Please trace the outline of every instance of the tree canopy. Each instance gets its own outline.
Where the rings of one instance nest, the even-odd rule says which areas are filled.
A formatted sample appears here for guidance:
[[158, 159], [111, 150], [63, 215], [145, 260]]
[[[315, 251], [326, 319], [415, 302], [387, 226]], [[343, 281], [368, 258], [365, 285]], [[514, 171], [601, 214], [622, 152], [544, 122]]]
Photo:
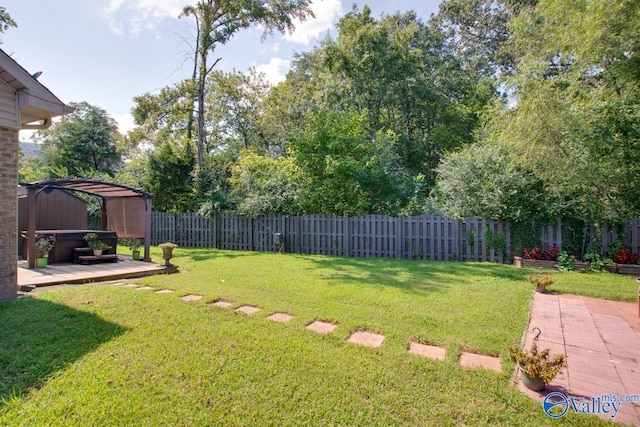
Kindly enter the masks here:
[[101, 173], [112, 176], [122, 167], [121, 156], [118, 150], [118, 144], [121, 137], [115, 120], [109, 116], [104, 109], [84, 102], [68, 104], [76, 111], [63, 117], [48, 129], [38, 132], [35, 138], [41, 143], [44, 162], [43, 166], [47, 177], [85, 177], [97, 173]]
[[[254, 216], [264, 213], [330, 213], [343, 215], [443, 213], [455, 216], [483, 216], [520, 221], [537, 218], [572, 217], [587, 221], [640, 216], [640, 187], [634, 183], [640, 172], [640, 61], [639, 57], [640, 3], [632, 0], [575, 0], [443, 0], [437, 15], [424, 22], [414, 11], [373, 16], [369, 7], [354, 7], [338, 21], [335, 36], [327, 35], [308, 51], [295, 54], [285, 81], [272, 86], [256, 70], [224, 72], [216, 69], [215, 47], [228, 42], [237, 32], [256, 24], [268, 32], [292, 30], [292, 20], [310, 17], [309, 0], [230, 1], [206, 0], [185, 8], [183, 16], [196, 22], [192, 77], [136, 97], [132, 113], [137, 127], [121, 139], [104, 111], [81, 103], [77, 112], [43, 133], [46, 173], [77, 175], [100, 171], [159, 195], [156, 208], [172, 212], [195, 211], [207, 214], [226, 209]], [[27, 158], [22, 175], [37, 176], [39, 164]]]
[[[509, 169], [524, 171], [541, 184], [546, 201], [554, 203], [533, 203], [540, 198], [523, 187], [519, 190], [523, 195], [531, 194], [532, 205], [545, 208], [539, 214], [573, 216], [590, 220], [624, 218], [640, 214], [640, 191], [634, 180], [640, 171], [640, 81], [637, 34], [640, 29], [640, 4], [632, 1], [602, 2], [585, 0], [573, 2], [541, 0], [536, 7], [524, 10], [512, 23], [512, 53], [518, 60], [513, 74], [504, 80], [512, 95], [512, 102], [488, 117], [484, 126], [482, 150], [496, 150], [496, 146], [506, 147], [511, 153], [507, 159], [501, 158], [507, 166], [503, 170], [483, 171], [485, 178], [500, 183], [502, 174]], [[461, 193], [454, 193], [451, 179], [443, 176], [441, 186], [445, 198], [450, 200]], [[471, 208], [482, 196], [470, 197], [466, 211], [484, 215], [485, 209]], [[507, 195], [508, 186], [499, 188]], [[443, 168], [452, 167], [445, 162]]]

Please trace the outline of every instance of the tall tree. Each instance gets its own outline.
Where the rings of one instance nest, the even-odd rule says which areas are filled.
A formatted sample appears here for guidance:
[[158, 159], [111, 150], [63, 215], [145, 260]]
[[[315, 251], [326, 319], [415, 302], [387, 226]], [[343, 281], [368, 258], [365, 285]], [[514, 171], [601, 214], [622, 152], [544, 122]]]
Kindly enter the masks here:
[[[520, 197], [507, 216], [513, 217], [517, 209], [543, 216], [557, 215], [574, 216], [588, 222], [606, 219], [613, 220], [640, 215], [640, 190], [635, 181], [640, 172], [640, 65], [638, 34], [640, 30], [640, 3], [630, 0], [603, 2], [596, 0], [563, 1], [559, 0], [540, 0], [535, 8], [524, 10], [512, 23], [512, 54], [519, 60], [512, 76], [504, 81], [512, 96], [509, 105], [491, 115], [480, 134], [483, 146], [477, 154], [479, 164], [483, 164], [483, 150], [506, 147], [510, 155], [498, 157], [503, 164], [501, 171], [488, 167], [480, 175], [495, 183], [490, 192], [507, 200], [517, 191], [506, 178], [513, 171], [526, 173], [524, 181], [522, 175], [512, 174], [524, 184], [520, 191], [531, 195], [528, 206], [521, 206], [528, 199]], [[470, 186], [458, 185], [452, 171], [459, 168], [464, 172], [471, 163], [467, 154], [449, 158], [443, 165], [449, 173], [443, 173], [441, 187], [452, 189], [448, 196], [470, 201], [469, 206], [482, 206], [488, 194]], [[535, 188], [543, 193], [528, 192], [526, 182], [537, 183]], [[544, 195], [542, 202], [536, 194]]]
[[214, 52], [217, 46], [225, 44], [239, 31], [254, 25], [260, 25], [265, 29], [265, 33], [293, 31], [293, 19], [303, 20], [312, 15], [310, 7], [310, 0], [201, 0], [195, 4], [184, 8], [182, 16], [193, 16], [196, 21], [197, 41], [194, 59], [194, 75], [195, 91], [193, 101], [198, 126], [197, 143], [197, 167], [202, 167], [207, 137], [205, 121], [206, 80], [221, 58], [209, 62], [209, 55]]
[[3, 33], [7, 30], [12, 27], [16, 28], [18, 26], [16, 22], [6, 10], [5, 6], [0, 6], [0, 33]]
[[208, 84], [208, 95], [207, 99], [208, 115], [215, 131], [212, 139], [217, 139], [213, 145], [220, 147], [236, 144], [239, 149], [252, 149], [261, 153], [269, 150], [270, 142], [260, 129], [260, 116], [262, 112], [262, 105], [270, 87], [263, 77], [252, 69], [247, 73], [233, 72], [229, 73], [219, 72], [212, 72]]
[[329, 104], [366, 113], [368, 130], [371, 136], [382, 130], [392, 130], [398, 137], [397, 150], [402, 167], [414, 176], [423, 175], [429, 187], [435, 182], [435, 169], [443, 152], [453, 150], [471, 142], [473, 128], [477, 125], [480, 111], [495, 93], [490, 81], [481, 81], [478, 76], [462, 69], [459, 62], [447, 51], [443, 34], [434, 25], [425, 25], [413, 12], [383, 16], [379, 21], [373, 18], [367, 6], [361, 12], [355, 7], [339, 21], [339, 37], [325, 49], [325, 65], [331, 73], [329, 83]]
[[112, 175], [122, 166], [121, 157], [116, 146], [121, 138], [116, 121], [108, 115], [106, 111], [82, 101], [81, 103], [69, 103], [76, 111], [63, 117], [49, 129], [37, 133], [35, 139], [43, 143], [42, 150], [45, 164], [51, 176], [59, 175], [73, 177], [83, 177], [96, 172]]
[[438, 13], [433, 19], [433, 23], [439, 26], [446, 35], [449, 48], [453, 51], [466, 68], [484, 77], [494, 77], [499, 74], [512, 71], [515, 64], [515, 60], [508, 48], [512, 36], [511, 21], [523, 10], [534, 7], [538, 0], [445, 0], [440, 4]]
[[297, 194], [301, 210], [306, 213], [320, 213], [344, 215], [383, 214], [398, 214], [402, 192], [401, 179], [396, 169], [397, 164], [393, 136], [381, 132], [373, 138], [368, 134], [365, 115], [352, 112], [317, 111], [310, 115], [303, 131], [290, 142], [290, 151], [300, 184]]
[[297, 213], [297, 187], [292, 158], [282, 158], [276, 159], [258, 155], [249, 150], [243, 152], [238, 162], [233, 168], [233, 174], [230, 180], [232, 189], [231, 196], [237, 203], [236, 211], [247, 215], [256, 216], [260, 214], [279, 213]]
[[149, 155], [147, 178], [144, 189], [154, 194], [154, 208], [162, 212], [177, 213], [192, 211], [196, 208], [194, 199], [195, 191], [193, 173], [195, 158], [191, 141], [168, 141]]

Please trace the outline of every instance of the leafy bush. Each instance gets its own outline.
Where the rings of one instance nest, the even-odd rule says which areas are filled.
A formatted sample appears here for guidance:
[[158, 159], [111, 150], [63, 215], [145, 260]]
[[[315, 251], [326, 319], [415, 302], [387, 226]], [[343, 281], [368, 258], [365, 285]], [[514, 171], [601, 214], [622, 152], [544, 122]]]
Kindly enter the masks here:
[[569, 271], [573, 270], [573, 263], [576, 261], [575, 256], [569, 255], [566, 251], [562, 251], [558, 256], [557, 260], [558, 262], [557, 266], [558, 270], [563, 271]]
[[556, 261], [560, 252], [558, 246], [554, 244], [552, 248], [547, 247], [543, 250], [539, 247], [535, 247], [531, 249], [525, 248], [523, 252], [523, 257], [526, 259], [539, 260], [543, 260]]
[[621, 249], [614, 255], [613, 261], [618, 264], [637, 264], [639, 260], [638, 255], [632, 253], [627, 249]]

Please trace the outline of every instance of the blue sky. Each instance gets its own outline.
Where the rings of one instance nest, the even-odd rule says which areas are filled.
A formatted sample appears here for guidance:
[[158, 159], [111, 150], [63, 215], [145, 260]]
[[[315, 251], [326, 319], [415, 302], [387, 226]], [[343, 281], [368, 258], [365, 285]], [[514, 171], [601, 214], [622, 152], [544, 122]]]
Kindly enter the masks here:
[[[0, 47], [31, 73], [43, 71], [39, 80], [65, 102], [85, 101], [103, 108], [119, 123], [121, 131], [128, 131], [133, 125], [130, 112], [133, 105], [132, 97], [148, 92], [155, 93], [161, 88], [188, 76], [191, 68], [189, 43], [194, 32], [192, 18], [177, 19], [179, 13], [190, 0], [10, 0], [3, 3], [18, 25], [0, 36], [3, 43]], [[424, 21], [437, 11], [440, 0], [381, 0], [365, 1], [333, 0], [316, 0], [312, 3], [317, 18], [299, 25], [292, 35], [275, 35], [261, 41], [262, 30], [256, 28], [242, 31], [228, 44], [217, 49], [214, 55], [222, 59], [217, 68], [226, 71], [245, 71], [252, 66], [266, 73], [269, 79], [275, 82], [285, 77], [293, 52], [307, 52], [329, 31], [335, 35], [335, 23], [356, 3], [360, 8], [367, 3], [376, 17], [398, 11], [415, 10]], [[21, 140], [30, 140], [30, 133], [21, 132]]]

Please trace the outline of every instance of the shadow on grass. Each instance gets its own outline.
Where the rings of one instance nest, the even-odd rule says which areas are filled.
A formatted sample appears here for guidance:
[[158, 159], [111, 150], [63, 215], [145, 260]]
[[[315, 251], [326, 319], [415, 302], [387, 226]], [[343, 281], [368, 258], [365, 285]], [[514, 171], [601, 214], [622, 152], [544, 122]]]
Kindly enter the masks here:
[[16, 301], [0, 304], [0, 380], [0, 409], [12, 398], [19, 398], [31, 389], [38, 388], [53, 374], [104, 343], [124, 333], [127, 329], [119, 325], [108, 322], [94, 314], [74, 309], [70, 307], [34, 298], [23, 298]]
[[179, 256], [195, 261], [204, 261], [222, 258], [231, 260], [233, 259], [259, 256], [267, 252], [257, 252], [239, 251], [223, 250], [208, 248], [182, 248]]
[[377, 258], [354, 258], [302, 256], [307, 260], [321, 268], [331, 269], [335, 271], [327, 279], [335, 279], [342, 282], [365, 283], [375, 286], [393, 286], [417, 294], [424, 294], [434, 292], [444, 292], [449, 285], [462, 285], [490, 278], [494, 278], [517, 281], [526, 281], [529, 272], [512, 266], [492, 263], [441, 261], [420, 261]]

